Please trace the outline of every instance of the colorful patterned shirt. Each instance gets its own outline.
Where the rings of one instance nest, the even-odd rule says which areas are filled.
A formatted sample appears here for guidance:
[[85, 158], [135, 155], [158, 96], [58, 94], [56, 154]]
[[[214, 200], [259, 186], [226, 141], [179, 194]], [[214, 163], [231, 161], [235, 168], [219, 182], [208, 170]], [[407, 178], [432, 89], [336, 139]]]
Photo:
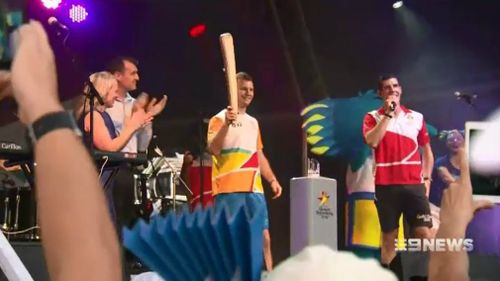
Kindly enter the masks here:
[[[245, 113], [237, 116], [237, 121], [229, 127], [227, 134], [224, 139], [221, 151], [219, 155], [212, 155], [212, 188], [214, 196], [220, 193], [247, 192], [263, 193], [263, 187], [261, 178], [258, 151], [263, 149], [258, 121], [253, 117]], [[209, 123], [208, 134], [208, 139], [214, 137], [224, 124], [226, 110], [224, 109], [212, 118]]]

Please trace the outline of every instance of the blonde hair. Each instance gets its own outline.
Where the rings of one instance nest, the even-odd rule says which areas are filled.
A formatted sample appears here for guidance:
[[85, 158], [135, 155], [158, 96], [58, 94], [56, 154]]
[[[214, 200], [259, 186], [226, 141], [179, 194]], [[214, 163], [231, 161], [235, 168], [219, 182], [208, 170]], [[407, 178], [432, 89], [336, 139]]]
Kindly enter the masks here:
[[[100, 71], [102, 72], [97, 72], [90, 75], [89, 78], [90, 81], [94, 86], [101, 98], [101, 99], [105, 100], [109, 92], [112, 87], [117, 81], [113, 74], [109, 72], [105, 71]], [[85, 108], [85, 113], [90, 112], [90, 100], [87, 96], [89, 86], [85, 85], [84, 90], [84, 94], [81, 98], [77, 104], [75, 111], [75, 116], [77, 119], [80, 118]], [[96, 98], [94, 101], [94, 108], [98, 110], [104, 110], [105, 106], [100, 104]]]

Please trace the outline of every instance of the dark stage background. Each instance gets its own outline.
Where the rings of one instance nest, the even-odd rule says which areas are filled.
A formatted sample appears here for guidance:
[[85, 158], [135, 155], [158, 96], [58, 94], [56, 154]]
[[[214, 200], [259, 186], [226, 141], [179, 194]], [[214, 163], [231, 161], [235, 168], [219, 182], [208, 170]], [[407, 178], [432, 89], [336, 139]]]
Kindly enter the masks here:
[[[67, 100], [78, 96], [84, 76], [102, 68], [114, 55], [127, 55], [139, 58], [141, 79], [139, 89], [156, 96], [166, 93], [169, 97], [168, 108], [155, 120], [154, 127], [160, 147], [183, 152], [201, 119], [210, 117], [226, 105], [225, 84], [217, 35], [229, 31], [234, 35], [238, 70], [250, 72], [255, 77], [256, 95], [250, 113], [259, 118], [266, 153], [285, 191], [281, 199], [269, 201], [271, 232], [275, 259], [277, 263], [289, 256], [289, 179], [302, 174], [301, 154], [302, 140], [299, 112], [305, 105], [326, 97], [337, 98], [355, 96], [358, 91], [373, 88], [379, 74], [387, 72], [398, 74], [404, 91], [404, 103], [424, 114], [428, 122], [440, 129], [462, 128], [466, 120], [481, 120], [500, 104], [500, 37], [497, 32], [500, 28], [500, 2], [487, 0], [460, 0], [406, 1], [404, 8], [393, 10], [391, 1], [307, 0], [215, 0], [211, 1], [188, 0], [83, 0], [89, 11], [89, 20], [79, 25], [70, 23], [63, 12], [42, 10], [38, 1], [28, 2], [28, 14], [43, 21], [53, 14], [72, 29], [65, 49], [51, 30], [51, 41], [55, 49], [59, 71], [61, 99]], [[341, 159], [321, 159], [322, 175], [337, 178], [339, 185], [339, 238], [342, 242], [345, 161]], [[16, 120], [11, 113], [16, 110], [11, 102], [1, 102], [2, 126]], [[453, 96], [454, 91], [478, 95], [475, 106], [471, 106]], [[207, 31], [196, 39], [189, 36], [189, 28], [200, 23], [206, 24]], [[433, 141], [436, 156], [444, 152], [443, 144]], [[10, 130], [1, 134], [2, 138], [15, 133]]]

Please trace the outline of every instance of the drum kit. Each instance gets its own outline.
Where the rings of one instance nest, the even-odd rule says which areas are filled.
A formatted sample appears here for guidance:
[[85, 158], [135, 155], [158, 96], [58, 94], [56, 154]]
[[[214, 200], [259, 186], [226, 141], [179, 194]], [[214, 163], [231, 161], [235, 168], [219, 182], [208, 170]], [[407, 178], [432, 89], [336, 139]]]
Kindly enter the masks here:
[[170, 210], [174, 211], [180, 207], [188, 204], [188, 196], [183, 194], [192, 194], [190, 189], [181, 177], [181, 172], [183, 161], [183, 155], [177, 153], [175, 157], [167, 157], [161, 156], [153, 158], [145, 169], [140, 173], [134, 174], [134, 204], [139, 211], [140, 215], [145, 219], [153, 215], [159, 214], [163, 214]]
[[[140, 216], [146, 219], [157, 214], [163, 214], [171, 210], [176, 210], [188, 204], [188, 199], [193, 194], [181, 176], [181, 172], [183, 161], [183, 154], [178, 154], [174, 157], [164, 157], [160, 153], [160, 157], [153, 157], [146, 168], [139, 172], [134, 174], [134, 205]], [[16, 167], [6, 168], [0, 162], [0, 229], [9, 240], [22, 241], [26, 240], [30, 241], [40, 239], [36, 215], [36, 206], [35, 195], [25, 175], [21, 169]]]
[[0, 229], [9, 240], [35, 240], [39, 239], [37, 232], [38, 228], [37, 224], [35, 208], [36, 208], [34, 194], [22, 171], [16, 168], [6, 169], [0, 166]]

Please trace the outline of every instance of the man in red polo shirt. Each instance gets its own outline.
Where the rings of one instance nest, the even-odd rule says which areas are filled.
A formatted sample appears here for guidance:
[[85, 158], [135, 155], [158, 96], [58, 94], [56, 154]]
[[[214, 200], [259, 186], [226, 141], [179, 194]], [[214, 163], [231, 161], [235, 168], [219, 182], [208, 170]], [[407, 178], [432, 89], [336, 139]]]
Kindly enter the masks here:
[[[431, 234], [430, 230], [432, 223], [428, 198], [433, 162], [433, 155], [424, 119], [422, 114], [404, 107], [400, 103], [402, 89], [396, 77], [392, 75], [379, 78], [378, 92], [384, 103], [380, 109], [370, 112], [365, 115], [363, 126], [363, 134], [366, 143], [373, 148], [376, 165], [375, 178], [376, 205], [382, 232], [381, 263], [387, 267], [396, 255], [395, 246], [395, 240], [398, 234], [399, 219], [402, 212], [416, 238], [429, 238]], [[423, 155], [421, 160], [420, 151]]]

